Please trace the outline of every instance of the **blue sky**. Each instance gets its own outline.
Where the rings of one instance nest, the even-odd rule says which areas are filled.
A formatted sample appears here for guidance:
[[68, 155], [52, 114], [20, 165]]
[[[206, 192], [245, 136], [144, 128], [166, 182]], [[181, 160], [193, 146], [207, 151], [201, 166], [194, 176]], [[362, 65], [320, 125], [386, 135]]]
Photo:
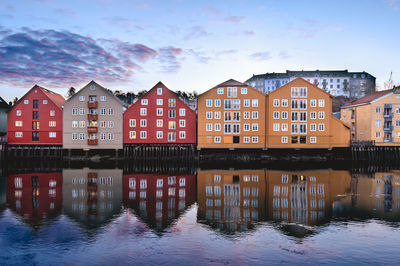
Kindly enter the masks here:
[[73, 86], [79, 89], [93, 79], [113, 90], [134, 91], [152, 88], [161, 79], [170, 89], [202, 92], [230, 78], [244, 81], [254, 74], [289, 70], [336, 69], [347, 69], [351, 71], [366, 71], [377, 77], [377, 83], [382, 87], [392, 71], [394, 80], [400, 82], [400, 0], [302, 1], [145, 1], [87, 0], [83, 1], [27, 0], [12, 1], [0, 0], [0, 95], [7, 100], [21, 96], [36, 83], [66, 95], [67, 88]]

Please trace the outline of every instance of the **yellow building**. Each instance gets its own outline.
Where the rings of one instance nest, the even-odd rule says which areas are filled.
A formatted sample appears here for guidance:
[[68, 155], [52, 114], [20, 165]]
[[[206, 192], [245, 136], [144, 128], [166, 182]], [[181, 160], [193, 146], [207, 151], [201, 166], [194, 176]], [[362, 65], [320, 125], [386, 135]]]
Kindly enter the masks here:
[[230, 232], [239, 231], [245, 231], [253, 226], [253, 223], [265, 220], [266, 208], [265, 204], [266, 196], [266, 185], [265, 170], [198, 170], [197, 187], [198, 215], [199, 221], [204, 221], [208, 224], [221, 230]]
[[346, 147], [350, 146], [350, 128], [332, 115], [332, 100], [333, 96], [323, 90], [301, 78], [297, 78], [272, 92], [267, 97], [267, 131], [266, 142], [268, 148], [323, 148]]
[[374, 141], [376, 145], [385, 145], [389, 146], [400, 145], [400, 87], [389, 90], [381, 91], [370, 94], [353, 102], [349, 105], [345, 106], [341, 108], [341, 120], [351, 126], [351, 137], [353, 141]]
[[265, 148], [266, 97], [263, 93], [243, 83], [231, 79], [220, 84], [205, 92], [198, 97], [198, 149], [207, 148], [227, 148], [231, 149], [240, 148]]
[[268, 210], [268, 216], [275, 220], [306, 225], [315, 225], [331, 216], [334, 203], [340, 200], [350, 193], [351, 176], [348, 171], [330, 170], [285, 171], [275, 170], [270, 170], [266, 171], [267, 180]]

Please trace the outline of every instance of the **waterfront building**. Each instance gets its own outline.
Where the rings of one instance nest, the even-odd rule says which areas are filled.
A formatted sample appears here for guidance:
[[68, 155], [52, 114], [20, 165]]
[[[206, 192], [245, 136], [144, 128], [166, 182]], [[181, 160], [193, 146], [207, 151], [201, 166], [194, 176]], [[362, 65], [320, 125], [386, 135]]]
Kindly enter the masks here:
[[7, 141], [9, 145], [62, 145], [63, 124], [62, 117], [62, 105], [65, 100], [61, 95], [53, 92], [37, 85], [35, 85], [22, 97], [12, 106], [7, 115]]
[[12, 174], [7, 177], [7, 206], [17, 213], [24, 221], [34, 226], [40, 225], [44, 220], [56, 217], [62, 212], [62, 202], [63, 198], [62, 189], [63, 180], [61, 172], [47, 172], [45, 173], [32, 173]]
[[207, 148], [227, 148], [231, 149], [240, 148], [265, 148], [266, 99], [265, 94], [246, 84], [231, 79], [210, 89], [202, 94], [198, 98], [198, 149]]
[[122, 120], [125, 107], [123, 103], [108, 90], [95, 82], [91, 81], [85, 86], [65, 102], [63, 106], [63, 149], [82, 149], [86, 150], [95, 149], [114, 149], [118, 150], [123, 148], [123, 124]]
[[122, 169], [94, 169], [85, 168], [81, 169], [63, 169], [63, 212], [69, 217], [85, 225], [92, 226], [98, 226], [103, 224], [113, 218], [117, 214], [121, 212], [122, 198]]
[[339, 206], [335, 203], [343, 198], [346, 194], [350, 193], [351, 183], [351, 176], [349, 171], [327, 170], [286, 171], [276, 170], [267, 170], [266, 175], [268, 176], [267, 183], [267, 203], [268, 217], [273, 220], [305, 225], [316, 225], [330, 218], [335, 207], [339, 207], [337, 211], [341, 211]]
[[334, 70], [294, 71], [287, 70], [283, 73], [267, 73], [258, 75], [254, 75], [249, 79], [245, 83], [265, 93], [269, 93], [274, 90], [299, 77], [300, 77], [315, 85], [336, 97], [337, 96], [343, 96], [353, 98], [360, 98], [370, 93], [375, 92], [376, 82], [376, 78], [367, 72], [350, 72], [347, 70]]
[[123, 201], [125, 207], [133, 209], [136, 214], [151, 228], [157, 231], [161, 231], [166, 228], [196, 201], [196, 178], [194, 174], [169, 174], [139, 173], [133, 174], [125, 174], [123, 177]]
[[0, 141], [2, 137], [6, 135], [7, 129], [7, 113], [10, 107], [8, 103], [1, 97], [0, 98]]
[[124, 144], [184, 144], [195, 145], [196, 141], [196, 112], [190, 108], [173, 92], [166, 87], [162, 82], [158, 82], [154, 87], [140, 98], [132, 105], [126, 111], [123, 116], [124, 130]]
[[352, 141], [374, 141], [376, 145], [385, 145], [389, 146], [396, 145], [400, 145], [400, 87], [397, 87], [390, 90], [379, 91], [368, 95], [353, 102], [341, 108], [341, 120], [351, 126], [351, 137]]
[[255, 223], [266, 220], [266, 179], [265, 170], [262, 169], [258, 170], [198, 170], [197, 187], [198, 213], [198, 221], [209, 225], [214, 228], [227, 232], [246, 231], [252, 228]]
[[270, 93], [267, 98], [267, 115], [268, 119], [267, 124], [267, 138], [266, 142], [268, 148], [323, 148], [348, 147], [350, 144], [350, 130], [348, 126], [332, 115], [332, 95], [301, 78], [297, 78], [283, 86]]

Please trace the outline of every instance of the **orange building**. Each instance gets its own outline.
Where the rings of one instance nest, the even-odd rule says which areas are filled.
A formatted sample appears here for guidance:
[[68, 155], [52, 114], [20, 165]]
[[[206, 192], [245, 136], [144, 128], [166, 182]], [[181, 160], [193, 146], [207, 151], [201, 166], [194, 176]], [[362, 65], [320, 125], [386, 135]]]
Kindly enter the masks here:
[[346, 147], [350, 146], [350, 128], [332, 115], [332, 100], [333, 96], [323, 90], [301, 78], [297, 78], [274, 91], [268, 95], [267, 104], [267, 131], [266, 142], [268, 148], [323, 148]]
[[220, 84], [205, 92], [198, 97], [198, 149], [207, 148], [227, 148], [231, 149], [240, 148], [265, 148], [266, 96], [257, 90], [243, 83], [231, 79]]

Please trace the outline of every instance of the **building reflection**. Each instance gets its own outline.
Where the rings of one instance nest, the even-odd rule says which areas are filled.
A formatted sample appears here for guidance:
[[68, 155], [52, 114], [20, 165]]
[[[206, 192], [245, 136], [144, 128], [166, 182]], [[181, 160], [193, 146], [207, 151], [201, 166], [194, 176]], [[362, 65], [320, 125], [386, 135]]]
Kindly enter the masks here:
[[61, 172], [50, 172], [46, 173], [34, 173], [12, 174], [7, 177], [7, 200], [7, 206], [23, 218], [24, 221], [34, 226], [42, 224], [45, 220], [61, 214], [63, 201], [62, 188], [63, 178]]
[[266, 181], [265, 170], [199, 170], [197, 183], [198, 185], [198, 221], [209, 225], [225, 232], [246, 231], [247, 229], [252, 228], [254, 223], [265, 219], [266, 209]]
[[143, 173], [135, 173], [133, 174], [125, 174], [123, 177], [123, 198], [124, 206], [133, 209], [138, 216], [151, 228], [157, 231], [161, 231], [168, 227], [178, 216], [196, 201], [196, 177], [192, 174], [181, 174], [177, 175], [169, 174]]
[[122, 199], [122, 169], [94, 169], [85, 168], [81, 169], [63, 169], [63, 205], [64, 213], [75, 220], [87, 226], [97, 226], [103, 224], [121, 211]]
[[393, 170], [389, 172], [377, 172], [372, 174], [372, 176], [362, 175], [354, 175], [351, 181], [351, 196], [342, 199], [338, 204], [337, 202], [335, 216], [355, 217], [363, 219], [376, 218], [391, 221], [400, 221], [400, 170]]

